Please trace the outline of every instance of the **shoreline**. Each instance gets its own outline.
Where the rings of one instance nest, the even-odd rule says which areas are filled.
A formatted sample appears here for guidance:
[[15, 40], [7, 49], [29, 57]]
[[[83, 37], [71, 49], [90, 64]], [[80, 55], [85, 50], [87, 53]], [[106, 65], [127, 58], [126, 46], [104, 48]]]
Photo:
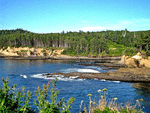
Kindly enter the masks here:
[[[78, 72], [70, 73], [50, 73], [49, 76], [52, 75], [64, 75], [66, 77], [74, 76], [78, 76], [80, 78], [94, 79], [94, 78], [98, 79], [102, 79], [114, 81], [131, 82], [133, 82], [150, 83], [150, 68], [128, 68], [124, 65], [119, 65], [121, 64], [113, 63], [121, 59], [121, 57], [111, 57], [97, 58], [93, 58], [77, 57], [69, 58], [51, 57], [16, 57], [0, 56], [0, 60], [66, 60], [83, 61], [88, 61], [92, 62], [93, 61], [95, 63], [82, 63], [78, 65], [90, 65], [106, 67], [105, 70], [113, 69], [117, 69], [117, 71], [109, 71], [105, 73], [82, 73]], [[46, 74], [45, 76], [47, 76]]]
[[97, 58], [83, 57], [73, 56], [63, 57], [59, 56], [45, 57], [37, 57], [33, 56], [27, 57], [13, 56], [2, 56], [1, 54], [0, 58], [4, 58], [6, 60], [28, 60], [32, 59], [37, 60], [45, 59], [60, 60], [121, 60], [121, 57], [107, 57]]
[[[144, 68], [137, 68], [133, 69], [127, 68], [121, 68], [116, 71], [109, 71], [105, 73], [84, 73], [80, 72], [64, 73], [53, 73], [43, 74], [42, 76], [50, 77], [54, 75], [64, 75], [65, 77], [78, 76], [78, 78], [93, 79], [103, 79], [113, 81], [129, 82], [136, 83], [150, 83], [150, 69]], [[141, 73], [142, 69], [144, 72], [145, 73]]]

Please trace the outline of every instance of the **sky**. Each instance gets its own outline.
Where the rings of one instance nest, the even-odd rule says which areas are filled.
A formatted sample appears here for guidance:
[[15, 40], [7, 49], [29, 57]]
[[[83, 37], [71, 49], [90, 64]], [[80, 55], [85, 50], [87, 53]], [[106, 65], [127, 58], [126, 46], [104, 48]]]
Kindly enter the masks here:
[[65, 31], [65, 32], [70, 31], [77, 31], [81, 30], [85, 32], [89, 31], [93, 31], [116, 30], [124, 30], [126, 27], [128, 31], [131, 31], [150, 30], [150, 0], [1, 0], [0, 3], [0, 30], [22, 28], [22, 29], [37, 33], [53, 33]]

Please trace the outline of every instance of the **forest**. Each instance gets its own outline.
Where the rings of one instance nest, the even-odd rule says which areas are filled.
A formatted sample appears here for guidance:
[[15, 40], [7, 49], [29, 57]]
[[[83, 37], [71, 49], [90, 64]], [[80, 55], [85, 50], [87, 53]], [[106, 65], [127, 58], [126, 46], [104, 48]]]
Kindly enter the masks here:
[[[5, 48], [9, 46], [12, 47], [35, 47], [56, 48], [65, 48], [65, 50], [64, 54], [83, 55], [87, 55], [91, 54], [92, 55], [96, 55], [104, 53], [112, 55], [113, 54], [110, 53], [114, 51], [110, 50], [111, 48], [115, 47], [117, 48], [119, 53], [118, 55], [121, 55], [124, 50], [132, 50], [131, 52], [143, 51], [148, 55], [150, 55], [150, 30], [144, 31], [128, 31], [127, 29], [118, 31], [107, 30], [107, 31], [88, 32], [84, 32], [80, 30], [78, 31], [80, 32], [72, 32], [70, 31], [65, 33], [63, 30], [61, 33], [49, 33], [43, 34], [35, 33], [19, 28], [18, 29], [12, 30], [0, 30], [0, 48]], [[120, 52], [119, 49], [122, 48]]]

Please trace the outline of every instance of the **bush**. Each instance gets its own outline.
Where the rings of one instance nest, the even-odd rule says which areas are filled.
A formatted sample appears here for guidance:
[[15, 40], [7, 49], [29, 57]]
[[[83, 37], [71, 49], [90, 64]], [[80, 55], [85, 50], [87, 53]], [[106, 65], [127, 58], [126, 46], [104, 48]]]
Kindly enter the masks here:
[[46, 50], [42, 50], [41, 52], [46, 52]]
[[132, 56], [136, 54], [137, 52], [136, 53], [136, 48], [127, 48], [124, 53], [126, 56]]
[[[0, 112], [6, 113], [21, 112], [29, 112], [31, 113], [35, 111], [31, 110], [30, 105], [28, 104], [31, 97], [31, 93], [32, 94], [29, 90], [27, 93], [24, 93], [24, 87], [22, 87], [22, 91], [16, 92], [14, 92], [16, 88], [17, 85], [16, 85], [9, 87], [8, 78], [7, 76], [6, 82], [2, 77], [3, 87], [0, 88]], [[21, 101], [22, 100], [24, 101]]]
[[29, 50], [20, 50], [20, 52], [27, 52]]
[[[8, 78], [7, 76], [6, 82], [3, 77], [2, 79], [3, 85], [4, 86], [0, 88], [0, 112], [7, 113], [15, 113], [13, 112], [20, 113], [35, 113], [35, 111], [31, 110], [30, 104], [29, 103], [30, 98], [31, 100], [32, 93], [29, 91], [28, 90], [26, 94], [24, 91], [25, 89], [26, 88], [22, 87], [22, 91], [16, 92], [15, 91], [17, 85], [16, 85], [9, 87]], [[55, 88], [57, 79], [51, 81], [52, 83], [53, 88], [50, 90], [51, 94], [50, 99], [51, 102], [50, 103], [47, 99], [48, 96], [49, 98], [48, 91], [50, 85], [50, 81], [47, 85], [43, 85], [43, 90], [39, 89], [41, 88], [39, 86], [37, 91], [35, 91], [37, 98], [38, 99], [34, 101], [34, 103], [40, 112], [41, 113], [59, 113], [61, 110], [61, 113], [70, 113], [69, 109], [71, 108], [71, 104], [74, 102], [75, 98], [71, 97], [68, 101], [66, 106], [65, 102], [63, 97], [60, 101], [57, 102], [57, 96], [59, 92], [60, 91], [56, 91]]]
[[114, 111], [109, 108], [110, 107], [105, 107], [105, 109], [101, 111], [102, 110], [96, 109], [95, 108], [94, 113], [117, 113], [117, 111], [115, 109]]

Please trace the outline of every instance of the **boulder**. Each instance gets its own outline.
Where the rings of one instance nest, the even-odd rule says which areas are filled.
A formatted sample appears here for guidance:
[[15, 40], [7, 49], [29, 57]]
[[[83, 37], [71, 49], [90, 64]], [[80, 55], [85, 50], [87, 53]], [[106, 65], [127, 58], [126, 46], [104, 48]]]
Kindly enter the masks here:
[[27, 51], [27, 56], [31, 56], [31, 52], [29, 51]]
[[124, 55], [122, 56], [120, 61], [117, 62], [120, 64], [125, 64], [126, 60], [126, 59], [129, 57]]
[[63, 49], [59, 50], [53, 50], [53, 56], [60, 55], [61, 55], [61, 53], [65, 50]]
[[118, 63], [120, 64], [124, 64], [128, 67], [135, 67], [133, 68], [139, 67], [143, 67], [150, 68], [150, 60], [148, 56], [148, 59], [143, 59], [141, 54], [139, 51], [136, 55], [130, 58], [129, 58], [124, 55], [123, 55], [121, 59]]
[[142, 60], [142, 56], [140, 52], [138, 52], [137, 55], [136, 55], [131, 58], [138, 60]]
[[143, 67], [150, 68], [150, 60], [148, 59], [142, 59], [140, 62], [140, 67]]
[[136, 63], [135, 59], [131, 58], [127, 58], [129, 59], [126, 59], [125, 63], [127, 67], [138, 67], [137, 63]]

